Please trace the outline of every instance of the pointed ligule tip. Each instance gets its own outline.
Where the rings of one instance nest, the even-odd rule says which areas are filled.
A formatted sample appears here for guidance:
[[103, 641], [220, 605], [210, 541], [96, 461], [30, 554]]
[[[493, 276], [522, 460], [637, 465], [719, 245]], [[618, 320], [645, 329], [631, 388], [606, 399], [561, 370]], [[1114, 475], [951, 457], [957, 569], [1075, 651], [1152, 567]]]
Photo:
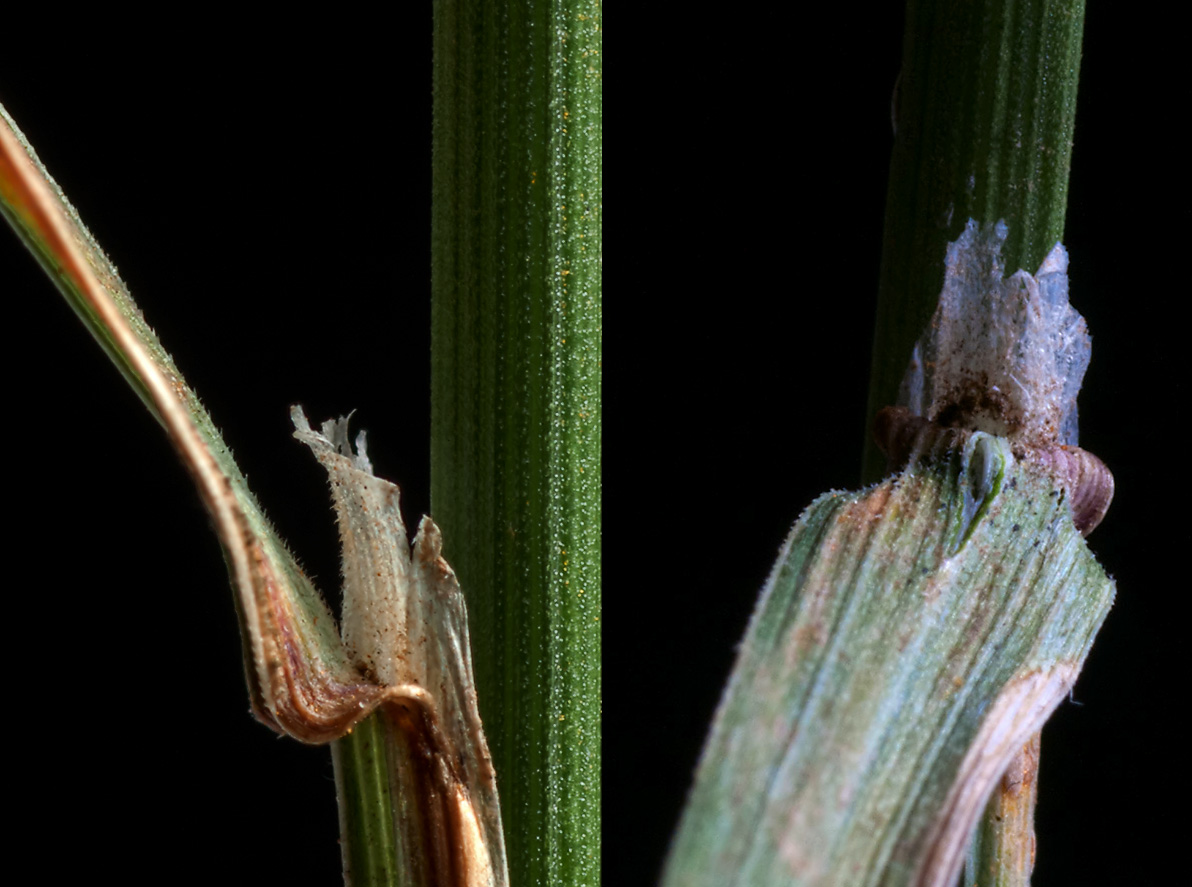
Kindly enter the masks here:
[[293, 405], [290, 412], [291, 420], [294, 426], [295, 430], [292, 436], [307, 445], [318, 455], [331, 449], [330, 442], [322, 432], [314, 429], [311, 425], [301, 405]]
[[[366, 440], [366, 431], [362, 429], [356, 436], [354, 463], [357, 467], [370, 474], [374, 473], [372, 465], [367, 453]], [[345, 434], [346, 432], [346, 419], [345, 421]]]
[[1044, 259], [1035, 275], [1036, 279], [1046, 274], [1059, 273], [1066, 273], [1068, 268], [1068, 254], [1061, 242], [1057, 241], [1051, 250]]
[[346, 416], [327, 420], [322, 423], [322, 434], [331, 444], [339, 454], [349, 458], [354, 456], [348, 434], [348, 428], [351, 417], [355, 413], [354, 409]]
[[442, 537], [441, 532], [437, 525], [429, 515], [424, 515], [420, 522], [414, 542], [414, 549], [417, 556], [428, 561], [432, 561], [441, 557], [442, 543]]
[[290, 414], [291, 420], [295, 428], [295, 438], [302, 434], [311, 434], [312, 430], [303, 408], [300, 404], [293, 404], [290, 409]]
[[441, 581], [438, 592], [441, 596], [449, 597], [459, 594], [458, 580], [452, 567], [442, 555], [443, 540], [440, 529], [430, 516], [423, 516], [420, 522], [418, 531], [414, 540], [412, 556], [414, 561], [421, 564]]

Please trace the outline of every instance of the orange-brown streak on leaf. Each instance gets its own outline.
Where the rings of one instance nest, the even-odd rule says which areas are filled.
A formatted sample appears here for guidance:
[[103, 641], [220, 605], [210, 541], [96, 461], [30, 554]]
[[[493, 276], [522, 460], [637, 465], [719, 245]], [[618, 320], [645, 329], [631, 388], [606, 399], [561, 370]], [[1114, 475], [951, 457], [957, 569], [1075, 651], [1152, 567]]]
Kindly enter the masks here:
[[[401, 734], [392, 738], [410, 748], [418, 785], [416, 799], [423, 811], [421, 846], [435, 887], [477, 887], [497, 883], [488, 844], [491, 840], [503, 876], [504, 864], [494, 773], [475, 709], [469, 660], [441, 664], [445, 671], [466, 666], [467, 685], [448, 698], [447, 725], [434, 695], [414, 683], [385, 686], [365, 678], [360, 670], [346, 661], [330, 661], [295, 609], [294, 577], [278, 559], [284, 555], [255, 531], [230, 478], [216, 459], [188, 412], [197, 407], [179, 376], [163, 372], [88, 261], [81, 246], [88, 238], [70, 217], [6, 122], [0, 119], [0, 192], [25, 229], [72, 287], [144, 387], [153, 408], [194, 481], [223, 546], [237, 593], [246, 647], [246, 668], [255, 717], [271, 728], [307, 743], [325, 743], [342, 737], [380, 706]], [[449, 607], [467, 657], [466, 617], [453, 571], [439, 556], [439, 530], [426, 520], [415, 553], [445, 598], [434, 605]], [[480, 829], [476, 804], [485, 823]], [[481, 796], [472, 798], [469, 785]]]
[[360, 676], [343, 669], [335, 676], [321, 666], [314, 669], [297, 648], [312, 652], [300, 639], [291, 603], [283, 598], [277, 565], [258, 542], [226, 476], [192, 422], [177, 383], [161, 372], [85, 258], [78, 243], [84, 240], [6, 123], [0, 126], [0, 183], [6, 200], [17, 208], [31, 235], [39, 239], [62, 272], [102, 325], [147, 390], [158, 416], [195, 483], [227, 555], [233, 582], [240, 593], [247, 638], [253, 653], [248, 675], [253, 694], [254, 711], [265, 724], [305, 742], [325, 742], [337, 738], [374, 708], [383, 691], [352, 680]]

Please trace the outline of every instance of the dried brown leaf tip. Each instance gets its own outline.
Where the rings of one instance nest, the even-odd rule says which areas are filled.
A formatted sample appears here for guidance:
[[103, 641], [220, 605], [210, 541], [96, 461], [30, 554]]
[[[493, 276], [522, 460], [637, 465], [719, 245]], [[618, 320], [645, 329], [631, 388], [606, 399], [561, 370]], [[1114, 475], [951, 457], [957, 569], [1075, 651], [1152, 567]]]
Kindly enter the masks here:
[[1067, 253], [1058, 242], [1033, 276], [1022, 270], [1004, 278], [1001, 248], [1008, 234], [1004, 221], [984, 229], [971, 219], [961, 237], [947, 247], [944, 287], [930, 325], [916, 344], [900, 390], [900, 406], [879, 411], [875, 424], [875, 438], [895, 468], [918, 455], [945, 444], [958, 433], [981, 431], [1009, 439], [1016, 458], [1031, 463], [1051, 476], [1067, 497], [1077, 528], [1086, 536], [1104, 517], [1114, 493], [1113, 475], [1099, 458], [1077, 447], [1078, 417], [1076, 398], [1091, 355], [1091, 341], [1084, 320], [1068, 303]]

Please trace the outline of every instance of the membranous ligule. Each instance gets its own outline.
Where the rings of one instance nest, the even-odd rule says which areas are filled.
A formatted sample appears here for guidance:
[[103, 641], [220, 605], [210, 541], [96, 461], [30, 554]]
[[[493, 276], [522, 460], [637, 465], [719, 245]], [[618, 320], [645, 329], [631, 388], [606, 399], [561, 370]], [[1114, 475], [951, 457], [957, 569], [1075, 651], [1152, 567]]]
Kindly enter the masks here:
[[1067, 251], [1057, 242], [1033, 276], [1022, 269], [1005, 278], [1001, 250], [1008, 232], [1004, 222], [984, 227], [971, 219], [960, 237], [948, 245], [943, 288], [931, 322], [916, 344], [902, 383], [898, 407], [879, 412], [874, 434], [894, 466], [904, 464], [930, 437], [946, 432], [987, 432], [1010, 440], [1015, 457], [1031, 462], [1054, 477], [1067, 496], [1077, 527], [1086, 535], [1101, 521], [1113, 496], [1113, 476], [1101, 460], [1076, 446], [1078, 435], [1077, 395], [1091, 356], [1091, 340], [1084, 319], [1068, 303]]

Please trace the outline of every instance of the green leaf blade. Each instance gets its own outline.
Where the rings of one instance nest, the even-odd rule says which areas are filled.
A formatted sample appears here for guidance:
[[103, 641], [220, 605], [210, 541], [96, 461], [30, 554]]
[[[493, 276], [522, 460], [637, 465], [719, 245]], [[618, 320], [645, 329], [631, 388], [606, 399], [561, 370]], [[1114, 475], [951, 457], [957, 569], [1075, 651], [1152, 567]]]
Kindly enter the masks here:
[[[663, 881], [669, 887], [721, 884], [817, 883], [842, 885], [943, 883], [955, 875], [966, 840], [989, 790], [1029, 735], [1067, 692], [1112, 601], [1113, 585], [1089, 553], [1052, 481], [1027, 463], [1017, 463], [998, 440], [976, 434], [963, 449], [926, 460], [862, 493], [826, 495], [813, 504], [798, 522], [763, 593], [713, 728]], [[1001, 453], [1007, 479], [958, 551], [952, 553], [958, 527], [968, 521], [969, 472], [982, 438]]]

